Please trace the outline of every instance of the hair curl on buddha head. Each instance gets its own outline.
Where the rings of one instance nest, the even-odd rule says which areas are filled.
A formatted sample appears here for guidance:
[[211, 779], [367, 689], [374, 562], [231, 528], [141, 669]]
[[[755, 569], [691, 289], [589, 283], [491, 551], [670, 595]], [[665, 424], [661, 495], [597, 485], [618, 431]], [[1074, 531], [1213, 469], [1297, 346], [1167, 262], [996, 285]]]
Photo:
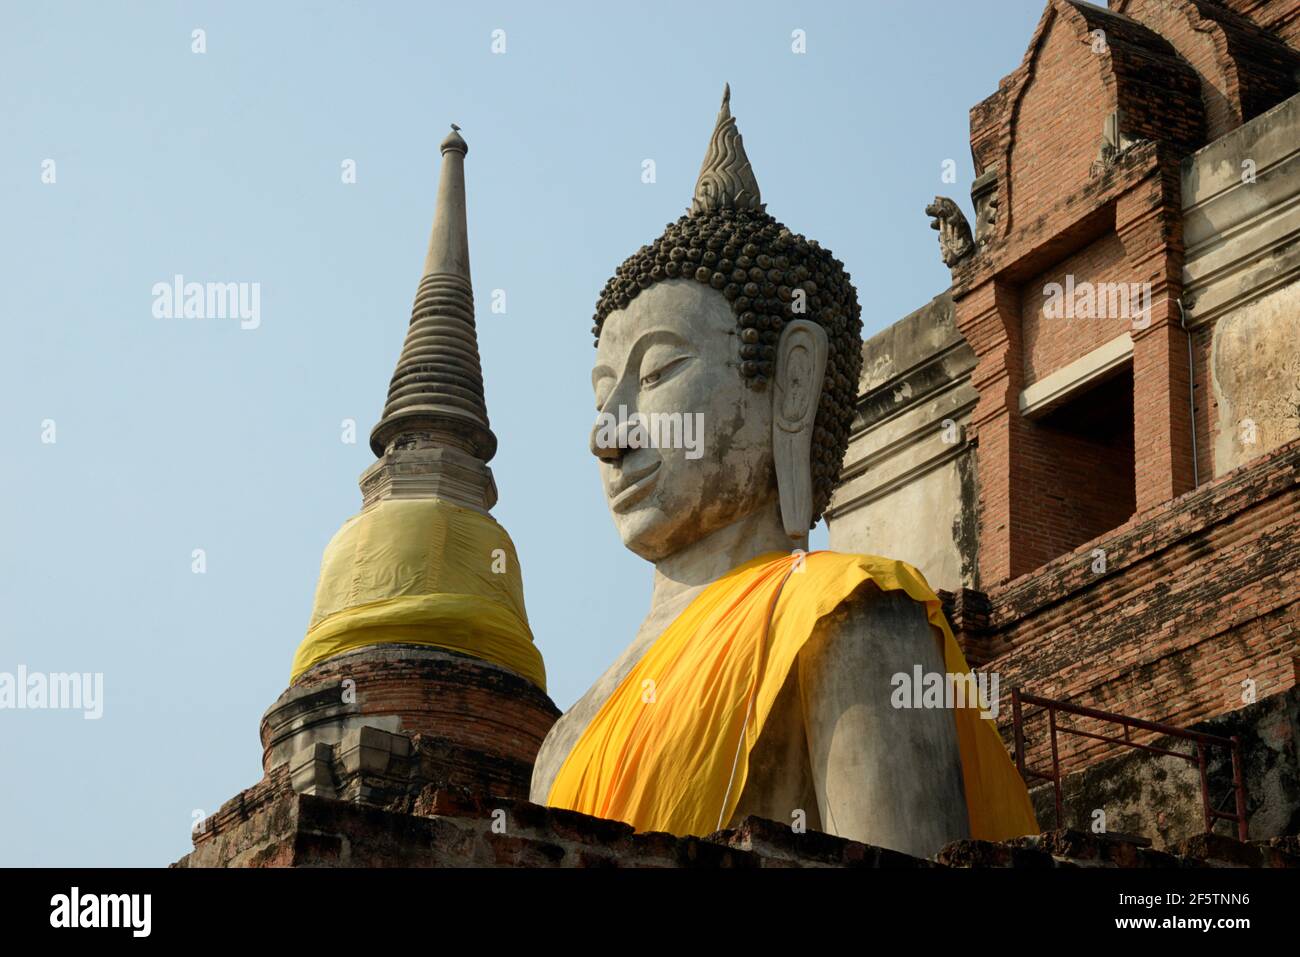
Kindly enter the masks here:
[[740, 374], [750, 387], [762, 390], [773, 375], [776, 347], [786, 323], [804, 318], [821, 325], [828, 337], [828, 359], [812, 438], [813, 524], [820, 518], [838, 481], [852, 421], [861, 366], [861, 311], [853, 285], [841, 262], [814, 241], [792, 232], [766, 213], [730, 111], [728, 87], [690, 211], [668, 226], [660, 237], [625, 260], [605, 286], [595, 309], [593, 332], [598, 342], [603, 322], [611, 312], [625, 308], [643, 290], [662, 280], [686, 279], [710, 285], [729, 301], [737, 321]]

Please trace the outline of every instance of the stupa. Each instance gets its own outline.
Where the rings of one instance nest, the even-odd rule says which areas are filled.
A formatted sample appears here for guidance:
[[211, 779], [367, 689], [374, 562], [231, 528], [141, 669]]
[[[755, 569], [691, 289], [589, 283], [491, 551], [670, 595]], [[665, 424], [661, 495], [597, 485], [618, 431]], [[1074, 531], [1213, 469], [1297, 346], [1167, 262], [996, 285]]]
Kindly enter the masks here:
[[[369, 439], [377, 460], [361, 476], [361, 513], [347, 520], [326, 548], [308, 631], [294, 657], [290, 686], [265, 713], [260, 726], [265, 771], [288, 764], [298, 792], [338, 795], [337, 747], [352, 739], [401, 756], [410, 752], [411, 733], [429, 737], [478, 789], [493, 795], [524, 796], [536, 751], [558, 712], [545, 692], [545, 669], [527, 622], [518, 557], [509, 535], [489, 514], [498, 496], [489, 465], [498, 445], [488, 422], [477, 342], [469, 257], [464, 169], [468, 146], [455, 127], [441, 144], [442, 165], [432, 232], [405, 339], [382, 414]], [[410, 780], [394, 783], [397, 791], [407, 790]]]

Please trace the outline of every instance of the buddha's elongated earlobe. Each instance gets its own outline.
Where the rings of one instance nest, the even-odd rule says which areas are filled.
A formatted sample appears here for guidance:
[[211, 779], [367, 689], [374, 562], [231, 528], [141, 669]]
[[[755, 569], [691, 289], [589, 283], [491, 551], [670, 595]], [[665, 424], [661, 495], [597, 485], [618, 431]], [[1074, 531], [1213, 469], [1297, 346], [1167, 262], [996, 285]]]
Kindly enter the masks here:
[[810, 456], [814, 428], [828, 356], [827, 334], [821, 326], [807, 319], [799, 319], [786, 324], [778, 344], [775, 363], [773, 399], [773, 443], [780, 507], [784, 529], [794, 545], [806, 546], [813, 510], [813, 487]]

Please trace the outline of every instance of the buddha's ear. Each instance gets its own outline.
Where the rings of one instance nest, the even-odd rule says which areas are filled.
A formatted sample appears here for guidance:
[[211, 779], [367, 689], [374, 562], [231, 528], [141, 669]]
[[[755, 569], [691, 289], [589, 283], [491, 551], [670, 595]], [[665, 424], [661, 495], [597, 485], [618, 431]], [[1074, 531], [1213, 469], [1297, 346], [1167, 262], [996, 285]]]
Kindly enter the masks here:
[[828, 339], [823, 327], [809, 320], [799, 319], [786, 324], [778, 343], [775, 364], [773, 399], [773, 444], [781, 514], [784, 529], [794, 544], [806, 545], [813, 509], [813, 487], [810, 457], [813, 432], [828, 356]]

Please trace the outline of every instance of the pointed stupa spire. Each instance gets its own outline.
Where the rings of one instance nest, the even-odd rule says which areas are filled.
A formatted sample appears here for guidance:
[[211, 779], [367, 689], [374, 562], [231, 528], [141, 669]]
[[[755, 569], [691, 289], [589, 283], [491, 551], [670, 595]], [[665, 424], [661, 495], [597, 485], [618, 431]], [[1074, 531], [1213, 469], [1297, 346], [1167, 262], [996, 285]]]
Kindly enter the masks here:
[[730, 87], [726, 84], [714, 131], [698, 177], [690, 212], [698, 213], [727, 208], [763, 210], [759, 187], [743, 146], [743, 141], [729, 107]]
[[476, 334], [468, 246], [464, 168], [468, 146], [453, 123], [451, 132], [441, 143], [442, 164], [433, 225], [423, 273], [417, 290], [408, 332], [390, 386], [382, 418], [372, 432], [370, 442], [375, 455], [382, 457], [390, 444], [404, 436], [413, 436], [421, 444], [458, 448], [484, 463], [493, 458], [497, 441], [488, 424]]
[[[491, 516], [497, 490], [488, 464], [497, 444], [487, 422], [475, 329], [467, 237], [464, 165], [467, 147], [455, 126], [441, 145], [442, 163], [432, 233], [406, 339], [390, 387], [383, 415], [370, 440], [378, 459], [361, 474], [362, 511], [345, 522], [326, 547], [308, 629], [294, 656], [290, 687], [263, 718], [264, 765], [270, 769], [297, 762], [297, 755], [324, 742], [336, 744], [365, 724], [393, 731], [405, 754], [423, 747], [400, 736], [421, 733], [452, 747], [458, 767], [528, 767], [558, 711], [545, 695], [545, 666], [528, 625], [518, 553], [506, 530]], [[353, 701], [317, 707], [341, 673], [355, 676], [368, 690]], [[446, 777], [441, 758], [419, 752], [435, 781]]]

